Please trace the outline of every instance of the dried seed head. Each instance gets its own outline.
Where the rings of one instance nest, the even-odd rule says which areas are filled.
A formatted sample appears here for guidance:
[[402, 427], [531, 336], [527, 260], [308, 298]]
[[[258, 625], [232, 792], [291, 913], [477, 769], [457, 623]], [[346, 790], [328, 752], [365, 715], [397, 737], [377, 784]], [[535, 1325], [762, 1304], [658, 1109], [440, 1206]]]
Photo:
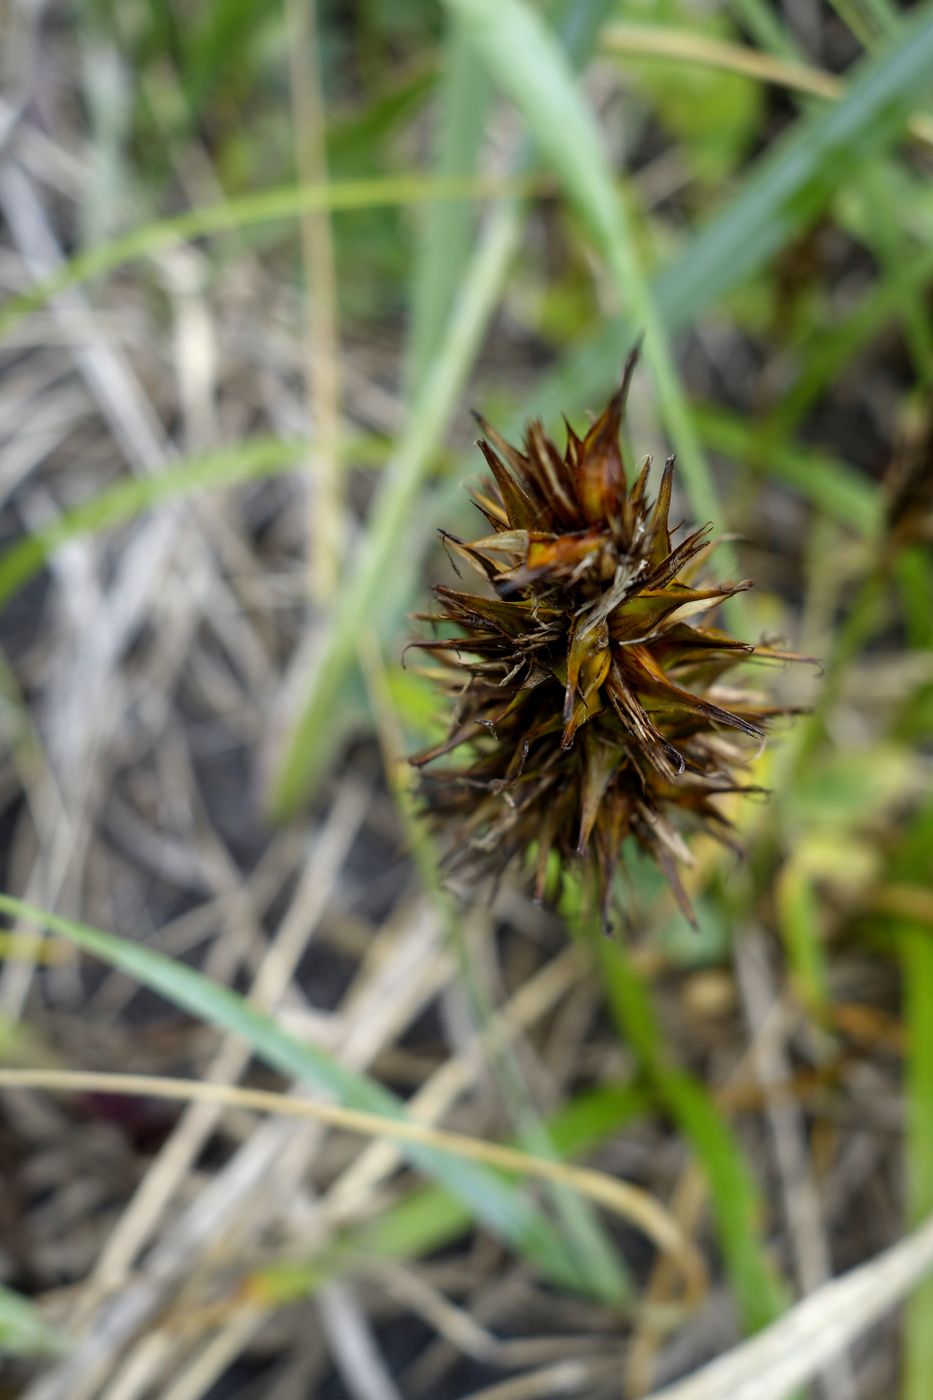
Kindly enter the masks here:
[[594, 875], [607, 921], [614, 875], [626, 837], [632, 837], [660, 866], [687, 917], [693, 918], [675, 863], [689, 859], [684, 833], [702, 827], [729, 843], [729, 823], [716, 804], [720, 795], [743, 790], [735, 770], [761, 741], [768, 718], [782, 711], [723, 681], [729, 669], [748, 657], [784, 657], [768, 647], [753, 647], [695, 619], [751, 584], [704, 582], [699, 575], [711, 548], [708, 525], [673, 543], [669, 521], [674, 461], [667, 461], [653, 502], [648, 496], [649, 458], [629, 483], [618, 439], [634, 357], [605, 411], [581, 440], [568, 425], [564, 455], [533, 421], [520, 452], [483, 420], [480, 444], [495, 484], [473, 497], [490, 529], [471, 543], [441, 532], [450, 554], [487, 581], [488, 594], [479, 595], [444, 586], [434, 588], [442, 608], [427, 620], [456, 626], [460, 636], [413, 643], [440, 663], [442, 682], [455, 701], [447, 740], [411, 759], [418, 769], [459, 749], [461, 761], [424, 776], [427, 809], [450, 836], [449, 866], [498, 875], [516, 858], [535, 851], [535, 896], [544, 897], [552, 851], [565, 863], [581, 861]]

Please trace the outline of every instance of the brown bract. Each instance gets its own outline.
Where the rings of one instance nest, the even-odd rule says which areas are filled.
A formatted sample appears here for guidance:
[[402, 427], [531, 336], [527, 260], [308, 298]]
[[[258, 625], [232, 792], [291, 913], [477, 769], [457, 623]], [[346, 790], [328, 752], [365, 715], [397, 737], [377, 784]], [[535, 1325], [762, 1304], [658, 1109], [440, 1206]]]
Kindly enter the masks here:
[[410, 760], [418, 769], [458, 750], [459, 762], [424, 775], [428, 811], [450, 836], [450, 866], [499, 875], [513, 859], [535, 851], [535, 896], [545, 896], [553, 852], [560, 870], [571, 861], [583, 862], [596, 879], [604, 921], [608, 920], [613, 879], [626, 838], [632, 837], [661, 867], [686, 915], [693, 918], [675, 863], [691, 859], [683, 834], [702, 827], [729, 842], [729, 823], [716, 801], [725, 793], [750, 790], [739, 783], [735, 772], [761, 741], [767, 720], [781, 711], [724, 679], [737, 663], [751, 657], [783, 658], [786, 654], [738, 641], [698, 618], [751, 584], [702, 581], [702, 566], [712, 548], [707, 525], [673, 543], [669, 518], [674, 461], [667, 460], [654, 500], [648, 496], [649, 458], [630, 483], [620, 450], [619, 430], [635, 355], [605, 411], [581, 440], [569, 426], [563, 455], [534, 421], [519, 452], [483, 420], [480, 446], [493, 476], [492, 488], [474, 498], [490, 529], [471, 543], [441, 532], [454, 558], [487, 581], [484, 595], [438, 585], [439, 612], [423, 615], [433, 623], [456, 625], [458, 636], [413, 643], [440, 663], [432, 672], [454, 699], [448, 739]]

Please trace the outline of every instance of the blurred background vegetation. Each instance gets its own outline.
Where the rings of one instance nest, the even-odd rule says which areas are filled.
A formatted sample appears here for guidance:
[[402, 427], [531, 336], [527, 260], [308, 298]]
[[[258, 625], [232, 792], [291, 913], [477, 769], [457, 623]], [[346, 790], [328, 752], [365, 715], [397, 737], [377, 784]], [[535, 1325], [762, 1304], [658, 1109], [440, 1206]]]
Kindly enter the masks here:
[[[0, 934], [0, 1394], [52, 1397], [636, 1397], [685, 1375], [911, 1231], [933, 1208], [933, 808], [931, 804], [933, 416], [933, 5], [874, 0], [444, 0], [282, 0], [11, 0], [0, 18], [0, 647], [0, 812], [6, 928]], [[535, 908], [521, 882], [455, 905], [413, 813], [404, 756], [444, 729], [432, 689], [400, 661], [431, 580], [450, 577], [436, 529], [472, 529], [466, 488], [479, 477], [470, 407], [515, 438], [532, 415], [555, 433], [600, 409], [636, 336], [645, 338], [625, 431], [632, 455], [679, 456], [677, 516], [728, 533], [722, 568], [758, 584], [729, 621], [745, 638], [776, 637], [823, 663], [772, 680], [780, 701], [809, 711], [775, 737], [754, 770], [771, 797], [735, 807], [744, 858], [699, 841], [689, 881], [701, 928], [689, 929], [656, 873], [633, 858], [620, 882], [616, 939], [591, 931], [571, 881], [559, 911]], [[218, 1094], [231, 1086], [283, 1091], [299, 1086], [344, 1108], [417, 1119], [556, 1163], [583, 1163], [642, 1188], [637, 1200], [594, 1203], [578, 1177], [544, 1183], [505, 1163], [274, 1114]], [[812, 1394], [836, 1400], [933, 1396], [933, 1286], [921, 1287], [874, 1332], [850, 1315], [846, 1348], [806, 1364]], [[75, 1075], [113, 1070], [200, 1082], [206, 1098], [186, 1106]]]

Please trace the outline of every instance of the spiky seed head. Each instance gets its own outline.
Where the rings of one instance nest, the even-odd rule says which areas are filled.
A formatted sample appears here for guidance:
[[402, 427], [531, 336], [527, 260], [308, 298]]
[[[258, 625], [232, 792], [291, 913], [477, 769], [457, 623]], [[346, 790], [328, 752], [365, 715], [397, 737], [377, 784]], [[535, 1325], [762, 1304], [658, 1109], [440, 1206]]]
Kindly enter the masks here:
[[604, 412], [581, 440], [569, 425], [563, 454], [535, 421], [527, 429], [523, 451], [509, 444], [482, 418], [480, 446], [493, 480], [473, 497], [489, 528], [471, 543], [441, 531], [451, 556], [487, 581], [483, 595], [438, 584], [439, 612], [422, 615], [432, 623], [454, 624], [460, 635], [415, 643], [435, 660], [434, 674], [454, 699], [448, 738], [410, 760], [419, 769], [459, 749], [460, 761], [424, 776], [427, 810], [450, 837], [448, 865], [499, 876], [513, 860], [535, 851], [535, 895], [544, 897], [552, 851], [559, 857], [559, 869], [578, 861], [593, 875], [607, 925], [614, 875], [628, 837], [657, 861], [688, 918], [693, 916], [676, 867], [691, 858], [684, 838], [690, 829], [705, 828], [730, 844], [729, 823], [716, 801], [725, 793], [750, 790], [738, 782], [737, 770], [761, 740], [767, 720], [781, 710], [724, 681], [732, 667], [751, 656], [779, 658], [786, 654], [738, 641], [700, 618], [751, 583], [703, 581], [702, 569], [712, 547], [708, 524], [673, 542], [669, 517], [675, 460], [666, 462], [653, 500], [649, 494], [650, 457], [630, 482], [618, 437], [635, 358], [633, 354]]

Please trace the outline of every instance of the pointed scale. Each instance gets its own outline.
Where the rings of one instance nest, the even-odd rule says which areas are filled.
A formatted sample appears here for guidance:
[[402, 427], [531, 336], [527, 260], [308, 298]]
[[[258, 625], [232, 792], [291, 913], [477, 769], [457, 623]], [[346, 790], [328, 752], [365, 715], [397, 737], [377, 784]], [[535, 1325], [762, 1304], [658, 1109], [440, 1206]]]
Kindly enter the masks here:
[[541, 511], [523, 487], [509, 471], [488, 442], [481, 438], [478, 444], [494, 476], [510, 528], [530, 530], [541, 526]]

